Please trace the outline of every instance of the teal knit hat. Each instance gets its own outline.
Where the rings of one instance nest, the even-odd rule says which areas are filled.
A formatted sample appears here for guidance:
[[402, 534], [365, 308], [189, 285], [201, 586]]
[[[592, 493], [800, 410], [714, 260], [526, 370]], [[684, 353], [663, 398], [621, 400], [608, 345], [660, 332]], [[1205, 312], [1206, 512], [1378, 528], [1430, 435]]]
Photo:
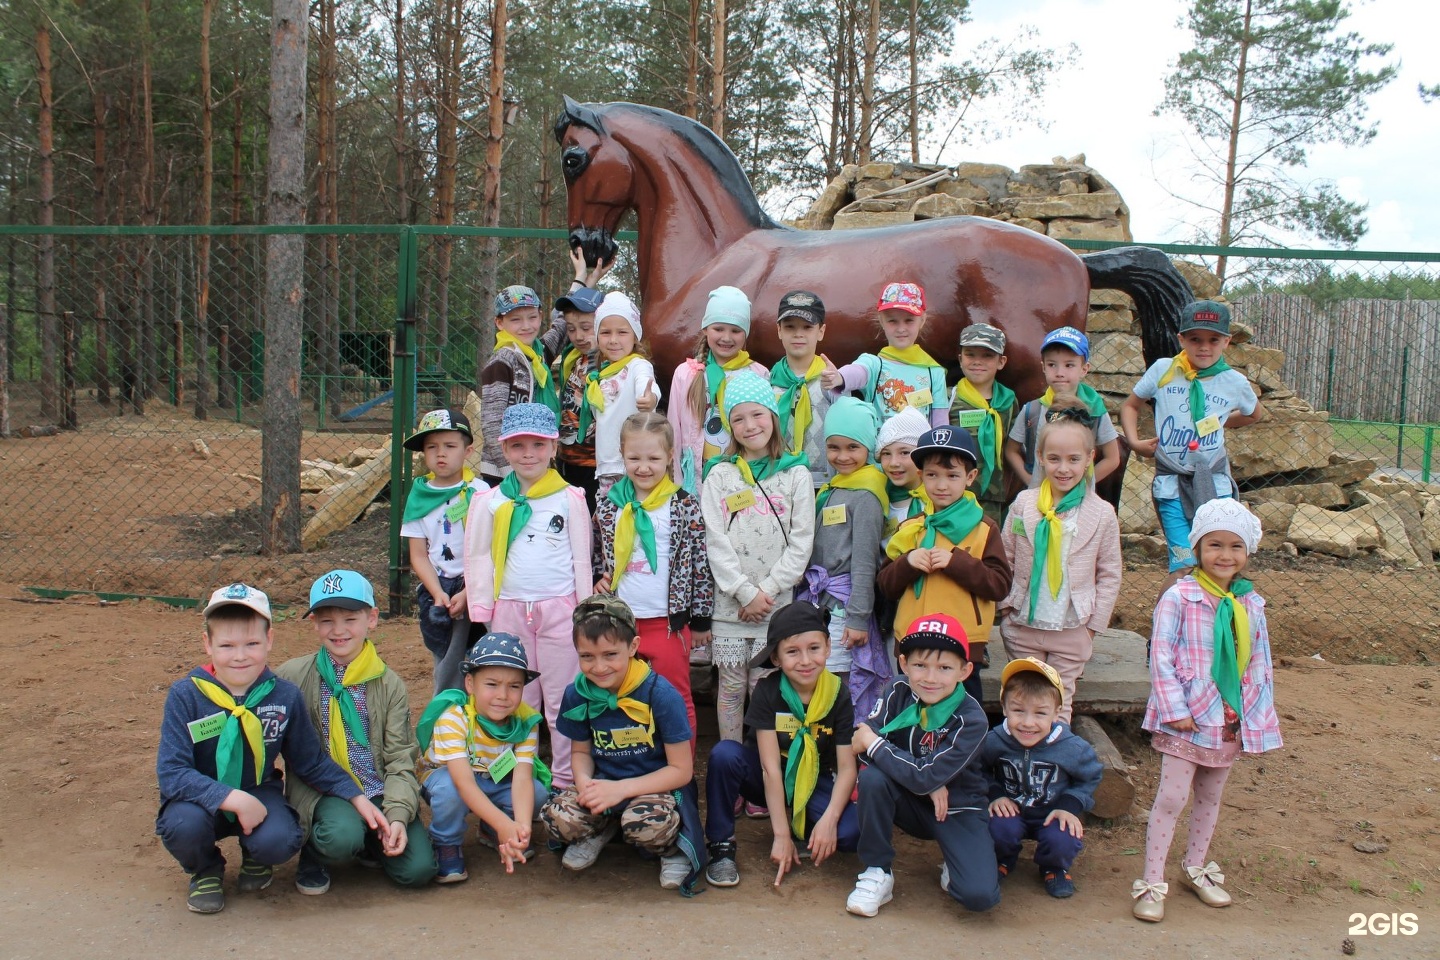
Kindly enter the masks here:
[[854, 440], [865, 446], [873, 456], [880, 427], [878, 413], [873, 405], [849, 396], [843, 396], [834, 401], [827, 412], [824, 422], [824, 435], [826, 439], [837, 436]]
[[775, 390], [769, 382], [751, 370], [744, 369], [725, 380], [724, 389], [725, 420], [729, 422], [735, 407], [743, 403], [755, 403], [763, 406], [778, 417], [779, 413]]
[[719, 286], [710, 292], [701, 325], [702, 329], [714, 323], [726, 323], [741, 328], [748, 336], [751, 330], [751, 302], [744, 292], [733, 286]]

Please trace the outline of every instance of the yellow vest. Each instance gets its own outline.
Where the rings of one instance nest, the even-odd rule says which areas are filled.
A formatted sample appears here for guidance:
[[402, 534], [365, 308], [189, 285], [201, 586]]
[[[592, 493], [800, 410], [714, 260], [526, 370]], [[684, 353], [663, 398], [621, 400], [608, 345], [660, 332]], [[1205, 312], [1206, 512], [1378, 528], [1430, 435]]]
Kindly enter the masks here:
[[[904, 589], [898, 602], [895, 620], [895, 633], [898, 640], [907, 626], [924, 614], [939, 612], [954, 616], [964, 628], [972, 648], [987, 643], [995, 620], [995, 602], [978, 598], [947, 575], [937, 573], [924, 575], [920, 580], [921, 590], [917, 598], [911, 585]], [[978, 559], [983, 556], [990, 530], [989, 524], [982, 522], [959, 543], [958, 547]], [[957, 547], [937, 531], [935, 547], [950, 550]], [[923, 518], [911, 518], [907, 523], [923, 522]], [[903, 556], [895, 562], [907, 562]]]

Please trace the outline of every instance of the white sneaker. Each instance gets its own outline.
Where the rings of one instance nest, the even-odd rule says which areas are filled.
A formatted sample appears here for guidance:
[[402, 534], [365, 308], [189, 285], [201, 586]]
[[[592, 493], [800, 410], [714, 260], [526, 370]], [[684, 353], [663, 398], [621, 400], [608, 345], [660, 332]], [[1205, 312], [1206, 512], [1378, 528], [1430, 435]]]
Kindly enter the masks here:
[[878, 913], [879, 908], [893, 899], [894, 877], [877, 867], [870, 867], [858, 875], [856, 886], [848, 898], [846, 904], [847, 911], [860, 916], [873, 917]]
[[949, 881], [948, 864], [942, 862], [940, 866], [940, 887], [943, 892], [949, 893]]
[[689, 859], [683, 852], [671, 855], [664, 855], [660, 857], [660, 872], [659, 876], [660, 888], [669, 890], [679, 889], [691, 870], [691, 864]]
[[618, 822], [613, 821], [597, 834], [578, 842], [568, 845], [562, 858], [562, 866], [573, 871], [581, 871], [593, 866], [603, 848], [614, 836], [618, 829]]

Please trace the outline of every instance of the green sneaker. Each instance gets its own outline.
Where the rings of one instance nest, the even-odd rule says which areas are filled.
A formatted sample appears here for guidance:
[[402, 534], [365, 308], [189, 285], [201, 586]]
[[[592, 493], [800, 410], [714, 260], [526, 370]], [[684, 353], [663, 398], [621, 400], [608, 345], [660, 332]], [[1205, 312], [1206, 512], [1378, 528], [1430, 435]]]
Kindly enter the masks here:
[[187, 902], [187, 908], [192, 912], [203, 914], [213, 914], [222, 911], [225, 906], [225, 897], [222, 886], [221, 876], [213, 873], [192, 875], [189, 884]]
[[266, 889], [271, 883], [273, 879], [273, 866], [261, 864], [247, 857], [243, 859], [238, 878], [238, 890], [243, 893], [256, 892]]

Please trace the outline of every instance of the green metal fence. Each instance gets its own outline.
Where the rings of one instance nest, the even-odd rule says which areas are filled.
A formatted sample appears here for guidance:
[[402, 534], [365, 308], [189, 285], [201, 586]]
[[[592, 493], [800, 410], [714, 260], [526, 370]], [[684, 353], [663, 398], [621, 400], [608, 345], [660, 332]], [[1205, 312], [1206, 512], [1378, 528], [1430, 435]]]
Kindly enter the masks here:
[[[286, 228], [55, 228], [54, 313], [43, 316], [36, 256], [40, 227], [0, 227], [0, 301], [5, 305], [9, 418], [13, 432], [71, 425], [56, 435], [0, 442], [0, 581], [45, 588], [195, 597], [215, 583], [249, 576], [283, 599], [299, 600], [315, 574], [330, 566], [350, 565], [389, 585], [391, 612], [407, 609], [409, 586], [399, 537], [398, 491], [410, 481], [411, 463], [398, 444], [421, 406], [463, 405], [474, 383], [480, 344], [492, 335], [488, 265], [498, 285], [525, 281], [553, 300], [571, 279], [563, 231], [384, 225]], [[1440, 634], [1434, 556], [1440, 545], [1440, 486], [1432, 485], [1434, 433], [1440, 422], [1440, 255], [1231, 249], [1225, 294], [1251, 337], [1232, 346], [1231, 361], [1254, 381], [1271, 416], [1230, 439], [1240, 486], [1267, 526], [1266, 548], [1258, 562], [1291, 591], [1271, 600], [1302, 633], [1321, 612], [1304, 600], [1304, 577], [1324, 577], [1325, 588], [1405, 596], [1392, 625], [1432, 651]], [[306, 294], [302, 359], [305, 477], [332, 487], [364, 467], [356, 451], [390, 451], [389, 482], [367, 514], [302, 555], [258, 557], [260, 427], [263, 409], [263, 254], [266, 235], [294, 231], [306, 236]], [[1157, 528], [1146, 491], [1149, 464], [1132, 460], [1121, 516], [1130, 558], [1123, 625], [1140, 629], [1163, 573], [1155, 558]], [[1093, 382], [1114, 407], [1142, 373], [1133, 311], [1121, 296], [1092, 297]], [[1219, 252], [1213, 248], [1155, 244], [1180, 261], [1199, 295], [1214, 294], [1202, 266]], [[43, 330], [55, 324], [54, 392], [45, 397]], [[634, 290], [636, 273], [627, 242], [611, 282]], [[201, 322], [202, 237], [209, 243], [209, 287]], [[306, 493], [307, 516], [327, 492]], [[1073, 241], [1082, 252], [1116, 244]]]

